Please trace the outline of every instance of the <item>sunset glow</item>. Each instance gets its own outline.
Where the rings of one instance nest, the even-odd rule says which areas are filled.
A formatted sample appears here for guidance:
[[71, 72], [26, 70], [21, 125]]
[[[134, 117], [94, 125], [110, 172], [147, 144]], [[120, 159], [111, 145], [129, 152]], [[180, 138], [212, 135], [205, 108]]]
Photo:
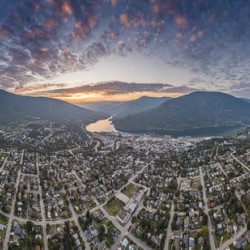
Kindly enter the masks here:
[[[216, 1], [171, 1], [156, 0], [148, 1], [99, 0], [79, 3], [71, 0], [11, 1], [3, 0], [0, 5], [1, 12], [0, 23], [0, 51], [1, 55], [0, 66], [0, 88], [16, 93], [26, 95], [54, 97], [72, 102], [83, 102], [105, 100], [129, 100], [142, 95], [159, 96], [178, 96], [198, 90], [221, 91], [242, 97], [250, 97], [249, 80], [249, 59], [248, 55], [250, 51], [249, 38], [249, 5], [244, 5], [244, 1], [228, 1], [225, 5]], [[164, 88], [159, 89], [145, 88], [130, 91], [126, 86], [131, 83], [152, 84], [168, 84], [170, 89]], [[124, 82], [124, 94], [120, 85], [118, 93], [106, 93], [106, 82]], [[90, 88], [95, 85], [100, 87]], [[79, 92], [74, 92], [77, 87]]]

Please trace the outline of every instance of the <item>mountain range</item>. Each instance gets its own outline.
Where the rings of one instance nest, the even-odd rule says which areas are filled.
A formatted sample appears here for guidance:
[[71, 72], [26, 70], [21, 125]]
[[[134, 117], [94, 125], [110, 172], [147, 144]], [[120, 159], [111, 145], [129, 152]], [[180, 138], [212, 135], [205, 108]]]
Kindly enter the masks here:
[[16, 95], [0, 89], [0, 123], [19, 122], [36, 118], [67, 123], [88, 124], [101, 119], [106, 119], [109, 115], [113, 114], [113, 124], [117, 130], [135, 133], [141, 132], [146, 133], [175, 134], [180, 132], [186, 134], [195, 130], [228, 128], [250, 124], [250, 104], [247, 100], [234, 97], [230, 95], [218, 92], [194, 92], [190, 94], [176, 98], [168, 98], [142, 97], [133, 101], [116, 103], [111, 102], [88, 104], [90, 109], [91, 108], [105, 113], [94, 111], [84, 108], [56, 99], [41, 97], [32, 97]]
[[48, 120], [62, 122], [79, 123], [87, 124], [107, 117], [107, 115], [82, 108], [64, 101], [59, 100], [50, 98], [40, 97], [33, 97], [17, 95], [8, 92], [0, 89], [0, 123], [16, 122], [33, 119], [34, 118], [39, 118]]
[[121, 131], [132, 132], [153, 132], [166, 133], [199, 129], [210, 128], [229, 127], [236, 126], [250, 122], [250, 104], [244, 100], [234, 97], [230, 95], [218, 92], [193, 92], [191, 94], [172, 99], [167, 101], [153, 109], [123, 117], [116, 117], [112, 120], [116, 128]]
[[123, 102], [105, 102], [83, 103], [79, 103], [78, 105], [80, 106], [94, 111], [101, 112], [111, 115], [115, 115], [117, 117], [122, 117], [136, 113], [142, 112], [151, 109], [158, 107], [161, 104], [171, 99], [170, 97], [162, 97], [160, 98], [154, 97], [143, 96], [139, 98], [131, 101]]

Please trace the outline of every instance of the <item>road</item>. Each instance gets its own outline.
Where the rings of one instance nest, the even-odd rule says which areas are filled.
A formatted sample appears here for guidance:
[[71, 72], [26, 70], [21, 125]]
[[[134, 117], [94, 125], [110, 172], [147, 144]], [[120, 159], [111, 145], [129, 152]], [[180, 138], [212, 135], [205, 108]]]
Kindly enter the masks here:
[[[133, 183], [136, 178], [137, 178], [139, 174], [143, 172], [148, 166], [149, 165], [145, 165], [143, 168], [130, 178], [126, 184], [124, 185], [118, 190], [114, 193], [113, 197], [116, 197], [128, 184]], [[106, 201], [103, 203], [98, 205], [94, 208], [89, 211], [92, 212], [96, 210], [97, 209], [99, 209], [107, 203], [107, 201]]]
[[250, 168], [248, 167], [243, 163], [236, 157], [232, 154], [231, 155], [233, 158], [234, 159], [243, 167], [249, 172], [250, 172]]
[[[235, 241], [241, 237], [242, 237], [245, 232], [247, 231], [247, 227], [246, 223], [244, 223], [244, 227], [232, 238], [223, 243], [218, 249], [219, 250], [223, 250], [225, 249]], [[239, 194], [236, 190], [235, 193], [237, 197], [246, 212], [246, 208], [245, 206], [242, 202]]]
[[[44, 243], [44, 249], [48, 250], [48, 242], [46, 228], [46, 224], [52, 225], [61, 224], [70, 221], [74, 220], [78, 228], [80, 234], [85, 243], [86, 249], [90, 250], [90, 247], [88, 243], [84, 233], [78, 221], [79, 215], [77, 215], [71, 203], [68, 204], [72, 214], [72, 217], [66, 219], [62, 219], [51, 221], [46, 221], [45, 206], [42, 197], [42, 192], [41, 187], [40, 178], [38, 178], [39, 189], [38, 191], [40, 195], [40, 202], [42, 218], [42, 221], [32, 221], [35, 225], [39, 225], [43, 227]], [[103, 207], [106, 203], [100, 204], [93, 195], [93, 198], [97, 205], [95, 208], [91, 209], [91, 212], [99, 208], [103, 213], [115, 226], [121, 233], [118, 239], [112, 247], [112, 249], [116, 250], [124, 237], [128, 237], [143, 249], [147, 250], [151, 250], [151, 248], [137, 238], [131, 233], [130, 234], [129, 229], [132, 224], [131, 217], [127, 224], [123, 226], [117, 221], [116, 217], [111, 216], [107, 212]], [[12, 206], [10, 214], [7, 214], [2, 211], [0, 213], [8, 217], [9, 219], [6, 232], [6, 237], [4, 243], [4, 249], [8, 249], [8, 245], [11, 229], [13, 219], [14, 220], [25, 223], [29, 220], [21, 218], [14, 215], [14, 210], [16, 199], [16, 193], [12, 202]], [[209, 211], [208, 205], [202, 168], [199, 168], [200, 174], [200, 178], [202, 187], [203, 197], [205, 205], [205, 212], [208, 216], [208, 220], [209, 238], [211, 249], [215, 249], [214, 239], [212, 226], [210, 218], [208, 213]], [[171, 236], [171, 225], [173, 220], [174, 214], [174, 204], [172, 201], [170, 213], [170, 218], [167, 229], [167, 233], [165, 243], [164, 250], [168, 250], [169, 243]], [[231, 244], [245, 233], [247, 229], [247, 225], [243, 225], [245, 226], [232, 238], [222, 244], [217, 250], [224, 250]], [[137, 176], [144, 171], [147, 166], [146, 164], [144, 167], [130, 178], [127, 183], [114, 193], [115, 197], [122, 191], [124, 187], [128, 185], [129, 183], [133, 183]], [[40, 177], [39, 160], [38, 154], [37, 157], [36, 163], [37, 171], [37, 176]], [[233, 155], [231, 156], [238, 162], [246, 169], [250, 172], [249, 168]], [[19, 170], [15, 187], [17, 188], [19, 184], [21, 176], [21, 170]], [[75, 171], [72, 172], [83, 187], [85, 186]], [[135, 213], [136, 216], [139, 212], [143, 206], [141, 201]], [[94, 149], [97, 151], [101, 143], [102, 142], [98, 141]], [[20, 161], [21, 166], [23, 162], [24, 150], [23, 149]], [[6, 158], [0, 170], [2, 170], [4, 165], [7, 162]], [[227, 174], [224, 171], [221, 166], [219, 166], [225, 175]]]
[[[9, 219], [6, 232], [6, 236], [4, 241], [3, 250], [8, 249], [8, 244], [10, 236], [10, 234], [12, 226], [12, 221], [14, 217], [14, 211], [16, 200], [16, 196], [17, 196], [15, 192], [14, 198], [12, 202], [12, 205], [10, 215], [7, 216]], [[16, 191], [18, 186], [19, 185], [21, 173], [21, 169], [20, 171], [19, 169], [17, 179], [15, 186]]]
[[82, 238], [85, 243], [85, 249], [90, 250], [90, 245], [89, 245], [87, 240], [82, 229], [80, 224], [78, 220], [79, 216], [76, 213], [70, 201], [69, 202], [69, 207], [73, 216], [73, 220], [74, 220], [78, 228], [80, 234]]
[[0, 169], [0, 173], [2, 171], [7, 162], [9, 156], [7, 156], [4, 161]]
[[[48, 238], [46, 230], [46, 225], [51, 225], [62, 224], [68, 221], [74, 220], [81, 236], [85, 243], [86, 249], [90, 250], [89, 244], [81, 227], [78, 220], [79, 216], [75, 211], [73, 207], [71, 202], [69, 202], [69, 207], [71, 211], [72, 215], [70, 218], [51, 221], [46, 220], [45, 207], [44, 202], [42, 198], [42, 193], [40, 179], [39, 157], [37, 153], [36, 162], [38, 181], [39, 189], [37, 193], [41, 194], [40, 195], [40, 203], [42, 219], [41, 221], [36, 221], [30, 220], [36, 225], [42, 226], [44, 238], [44, 249], [48, 250]], [[151, 250], [151, 248], [141, 241], [131, 233], [130, 234], [129, 229], [132, 224], [132, 216], [129, 220], [127, 224], [123, 226], [117, 221], [116, 217], [109, 215], [103, 206], [107, 203], [100, 204], [93, 195], [92, 198], [96, 203], [96, 207], [90, 210], [92, 212], [97, 209], [101, 210], [108, 220], [110, 220], [121, 233], [118, 239], [112, 247], [113, 250], [116, 250], [124, 237], [128, 237], [144, 250]], [[211, 249], [216, 250], [214, 240], [213, 230], [209, 214], [208, 201], [205, 187], [204, 176], [202, 171], [202, 167], [199, 167], [201, 186], [202, 184], [202, 190], [205, 207], [204, 211], [208, 216], [208, 220], [209, 238]], [[9, 218], [6, 230], [6, 235], [4, 243], [4, 249], [8, 249], [8, 244], [13, 220], [16, 220], [22, 223], [26, 223], [29, 220], [21, 218], [14, 215], [14, 211], [16, 200], [16, 192], [15, 194], [12, 203], [10, 214], [7, 214], [0, 210], [0, 214], [2, 214]], [[246, 232], [247, 228], [246, 223], [233, 238], [229, 239], [216, 249], [221, 250], [225, 249], [236, 240], [238, 239]], [[168, 250], [169, 243], [171, 236], [171, 225], [173, 220], [174, 214], [174, 204], [172, 201], [170, 213], [170, 218], [167, 229], [167, 233], [165, 243], [164, 250]], [[123, 189], [126, 186], [130, 183], [134, 183], [134, 181], [140, 173], [142, 173], [146, 169], [148, 165], [145, 165], [141, 170], [136, 173], [129, 179], [127, 183], [114, 193], [115, 198]], [[37, 176], [35, 175], [21, 174], [21, 170], [19, 169], [15, 185], [16, 190], [19, 184], [21, 176]], [[250, 173], [250, 168], [243, 163], [236, 157], [232, 154], [231, 154], [234, 159], [243, 167]], [[73, 169], [72, 173], [83, 187], [85, 186], [75, 171]], [[134, 215], [137, 215], [143, 207], [143, 203], [144, 202], [140, 201], [139, 205]], [[102, 143], [97, 139], [94, 149], [97, 153], [101, 144]], [[24, 154], [24, 150], [22, 150], [20, 161], [20, 167], [23, 163]], [[6, 158], [1, 167], [0, 171], [2, 171], [6, 163], [8, 158]], [[217, 163], [224, 174], [226, 174], [222, 167], [219, 163]], [[73, 149], [67, 149], [71, 154], [75, 154], [72, 151]], [[218, 152], [219, 144], [216, 150], [216, 156]], [[178, 178], [178, 185], [179, 185], [181, 178]], [[236, 191], [237, 198], [240, 200], [239, 196]]]
[[[44, 239], [44, 249], [47, 250], [48, 250], [48, 240], [46, 228], [46, 218], [45, 207], [44, 202], [42, 198], [42, 192], [41, 187], [40, 178], [38, 178], [39, 192], [40, 194], [40, 203], [42, 218], [42, 224]], [[37, 173], [38, 177], [40, 176], [39, 162], [39, 158], [37, 153], [36, 155], [36, 161]]]
[[[6, 235], [4, 243], [3, 250], [8, 249], [8, 243], [10, 238], [10, 234], [12, 226], [12, 221], [15, 220], [19, 221], [21, 223], [26, 223], [27, 221], [31, 221], [36, 225], [42, 226], [44, 238], [44, 250], [48, 250], [48, 241], [47, 237], [46, 226], [47, 224], [51, 225], [62, 224], [68, 221], [76, 220], [75, 221], [77, 226], [82, 237], [85, 242], [86, 250], [90, 250], [89, 244], [88, 243], [78, 222], [78, 217], [73, 208], [71, 202], [70, 204], [70, 208], [73, 215], [72, 217], [65, 219], [61, 219], [53, 221], [46, 221], [45, 206], [42, 197], [42, 192], [41, 187], [40, 178], [38, 178], [39, 191], [40, 197], [40, 204], [42, 217], [42, 221], [36, 221], [15, 216], [14, 214], [14, 210], [16, 201], [16, 193], [15, 193], [11, 208], [10, 214], [4, 213], [4, 212], [0, 210], [0, 214], [4, 215], [5, 216], [9, 219], [6, 231]], [[18, 173], [15, 187], [16, 191], [18, 187], [20, 182], [21, 176], [21, 170], [18, 171]], [[40, 176], [39, 161], [38, 155], [37, 154], [36, 158], [37, 176]], [[21, 156], [20, 165], [22, 165], [23, 161], [24, 149]]]
[[224, 250], [235, 241], [241, 237], [247, 230], [247, 225], [243, 225], [245, 226], [232, 238], [223, 243], [218, 249], [219, 250]]
[[209, 213], [209, 209], [207, 203], [208, 199], [207, 198], [205, 187], [204, 179], [202, 169], [202, 167], [199, 167], [200, 173], [200, 179], [202, 187], [203, 197], [205, 205], [205, 211], [203, 211], [207, 214], [208, 218], [208, 222], [209, 236], [210, 246], [212, 250], [215, 250], [216, 249], [214, 241], [213, 232], [211, 221], [210, 217], [208, 211]]
[[217, 163], [217, 165], [220, 169], [224, 175], [226, 178], [227, 176], [227, 174], [223, 168], [220, 163]]
[[141, 241], [136, 237], [132, 234], [130, 233], [128, 233], [127, 236], [139, 246], [144, 250], [153, 250], [152, 248], [147, 245], [143, 242]]
[[[96, 211], [94, 210], [100, 209], [103, 213], [115, 226], [121, 233], [121, 234], [116, 242], [112, 247], [112, 250], [117, 250], [118, 247], [122, 239], [126, 236], [130, 238], [134, 241], [137, 245], [146, 250], [150, 250], [151, 248], [134, 236], [128, 231], [132, 223], [131, 221], [132, 217], [129, 220], [125, 226], [123, 226], [117, 221], [116, 217], [114, 217], [108, 214], [106, 210], [102, 207], [108, 202], [103, 202], [105, 203], [101, 204], [98, 205], [89, 212], [91, 212]], [[127, 183], [118, 190], [115, 192], [114, 197], [116, 197], [124, 188], [126, 186], [129, 184], [134, 182], [134, 181], [140, 173], [142, 173], [148, 166], [149, 165], [145, 165], [144, 167], [129, 179]], [[142, 206], [142, 201], [141, 201], [135, 213], [135, 215], [139, 212]], [[133, 240], [132, 237], [129, 236], [133, 236]]]
[[[131, 220], [132, 220], [132, 216], [129, 220], [128, 223], [124, 226], [123, 226], [117, 221], [116, 217], [110, 216], [107, 212], [102, 206], [100, 209], [107, 218], [108, 219], [110, 220], [121, 233], [121, 234], [116, 242], [112, 247], [112, 250], [117, 250], [120, 243], [122, 239], [126, 236], [136, 243], [139, 246], [143, 249], [146, 250], [150, 250], [153, 248], [151, 248], [143, 242], [139, 240], [139, 239], [129, 232], [129, 229], [132, 223]], [[139, 208], [137, 210], [138, 213], [140, 209], [140, 205]]]
[[97, 142], [94, 148], [96, 153], [97, 153], [99, 148], [100, 148], [101, 144], [101, 141], [97, 140]]
[[172, 202], [171, 207], [170, 214], [170, 218], [167, 230], [167, 233], [164, 246], [164, 250], [168, 250], [170, 238], [172, 230], [171, 229], [171, 225], [173, 220], [174, 214], [174, 202]]
[[[52, 221], [46, 221], [45, 206], [42, 197], [42, 193], [40, 179], [39, 177], [39, 184], [40, 204], [42, 217], [42, 221], [36, 221], [19, 217], [14, 215], [14, 209], [16, 201], [16, 193], [12, 202], [12, 206], [10, 214], [5, 213], [0, 210], [0, 214], [1, 214], [9, 218], [9, 221], [7, 226], [6, 235], [4, 243], [4, 249], [7, 249], [11, 230], [12, 223], [13, 219], [25, 224], [28, 220], [33, 222], [36, 225], [42, 226], [43, 230], [44, 240], [44, 250], [48, 250], [48, 238], [46, 230], [46, 226], [47, 224], [51, 225], [62, 224], [68, 221], [75, 221], [81, 236], [85, 243], [86, 249], [90, 249], [89, 245], [82, 229], [78, 221], [78, 216], [75, 212], [71, 202], [70, 202], [69, 206], [71, 210], [73, 216], [69, 218], [65, 219], [61, 219]], [[118, 222], [115, 217], [110, 216], [103, 207], [106, 203], [101, 204], [100, 205], [96, 199], [94, 199], [98, 205], [90, 211], [93, 211], [100, 208], [107, 218], [112, 221], [117, 228], [121, 231], [121, 235], [115, 245], [115, 250], [116, 248], [124, 236], [128, 234], [128, 230], [131, 224], [131, 219], [124, 228]], [[146, 164], [142, 169], [130, 178], [127, 184], [120, 188], [115, 194], [116, 195], [121, 192], [124, 187], [135, 180], [136, 177], [148, 166]], [[132, 240], [138, 245], [145, 249], [151, 249], [138, 239], [131, 235]], [[21, 170], [19, 170], [15, 186], [16, 190], [19, 185], [21, 176]], [[40, 176], [39, 159], [37, 155], [36, 162], [37, 172], [37, 176]], [[82, 182], [74, 170], [72, 172], [76, 177], [78, 181], [80, 181], [81, 185], [84, 186]], [[20, 165], [23, 163], [24, 149], [21, 156]]]

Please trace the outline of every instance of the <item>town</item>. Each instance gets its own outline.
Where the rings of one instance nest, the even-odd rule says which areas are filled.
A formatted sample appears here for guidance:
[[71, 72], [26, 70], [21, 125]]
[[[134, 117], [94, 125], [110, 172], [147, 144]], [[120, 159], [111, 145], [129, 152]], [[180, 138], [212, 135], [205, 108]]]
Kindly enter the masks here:
[[109, 249], [196, 249], [250, 249], [250, 152], [249, 148], [250, 134], [247, 128], [239, 134], [223, 138], [197, 138], [185, 137], [173, 138], [168, 136], [136, 135], [121, 133], [89, 133], [63, 125], [49, 122], [37, 121], [28, 124], [16, 125], [1, 128], [0, 139], [0, 249], [68, 249], [96, 249], [100, 250]]

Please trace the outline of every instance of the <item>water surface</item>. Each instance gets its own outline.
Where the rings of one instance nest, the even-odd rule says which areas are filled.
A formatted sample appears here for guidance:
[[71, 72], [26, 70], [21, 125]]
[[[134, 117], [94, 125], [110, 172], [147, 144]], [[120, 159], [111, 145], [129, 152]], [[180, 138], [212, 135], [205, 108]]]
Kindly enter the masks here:
[[90, 132], [117, 132], [117, 131], [112, 123], [111, 119], [112, 119], [112, 117], [108, 119], [100, 120], [94, 123], [92, 123], [86, 126], [86, 130]]

